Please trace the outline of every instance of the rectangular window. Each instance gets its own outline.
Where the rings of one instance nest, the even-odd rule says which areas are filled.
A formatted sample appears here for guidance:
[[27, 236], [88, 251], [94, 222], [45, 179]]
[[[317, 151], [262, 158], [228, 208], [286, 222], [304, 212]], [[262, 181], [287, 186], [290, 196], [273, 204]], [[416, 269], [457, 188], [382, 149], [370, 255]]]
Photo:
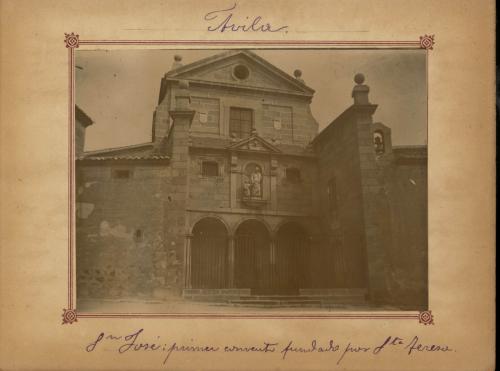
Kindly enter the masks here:
[[203, 161], [202, 164], [202, 176], [213, 177], [219, 176], [219, 167], [217, 162], [213, 161]]
[[113, 178], [118, 179], [127, 179], [131, 177], [131, 171], [126, 169], [117, 169], [119, 170], [114, 170], [112, 174]]
[[247, 109], [231, 107], [230, 110], [230, 136], [240, 138], [246, 138], [250, 136], [252, 131], [253, 125], [253, 113], [251, 109]]

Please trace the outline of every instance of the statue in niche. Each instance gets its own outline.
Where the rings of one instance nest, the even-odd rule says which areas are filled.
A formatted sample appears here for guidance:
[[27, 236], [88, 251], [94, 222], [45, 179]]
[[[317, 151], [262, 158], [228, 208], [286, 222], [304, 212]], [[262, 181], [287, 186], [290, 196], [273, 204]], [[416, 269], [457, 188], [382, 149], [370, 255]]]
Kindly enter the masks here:
[[255, 164], [248, 164], [243, 175], [243, 193], [245, 198], [262, 198], [262, 183], [263, 179], [262, 170], [260, 166]]
[[374, 145], [376, 154], [383, 154], [385, 151], [385, 147], [383, 134], [379, 131], [375, 131], [374, 134]]
[[251, 191], [252, 197], [259, 197], [259, 199], [262, 195], [261, 189], [262, 179], [262, 174], [260, 166], [256, 166], [254, 171], [251, 175], [251, 180], [252, 186]]
[[251, 197], [251, 183], [249, 177], [245, 174], [243, 174], [243, 189], [244, 197], [248, 198]]

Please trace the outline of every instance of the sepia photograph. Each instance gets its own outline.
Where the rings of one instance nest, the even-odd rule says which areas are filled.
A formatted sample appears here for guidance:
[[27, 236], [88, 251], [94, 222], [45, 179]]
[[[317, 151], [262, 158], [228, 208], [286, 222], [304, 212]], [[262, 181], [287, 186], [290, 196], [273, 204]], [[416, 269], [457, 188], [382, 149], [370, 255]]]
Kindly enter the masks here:
[[495, 369], [496, 176], [495, 171], [495, 3], [490, 0], [395, 1], [199, 0], [120, 1], [0, 0], [0, 263], [0, 370], [253, 370], [462, 371]]
[[297, 313], [343, 311], [417, 311], [428, 310], [427, 93], [427, 56], [425, 50], [385, 49], [185, 49], [75, 50], [75, 222], [77, 311], [87, 313]]

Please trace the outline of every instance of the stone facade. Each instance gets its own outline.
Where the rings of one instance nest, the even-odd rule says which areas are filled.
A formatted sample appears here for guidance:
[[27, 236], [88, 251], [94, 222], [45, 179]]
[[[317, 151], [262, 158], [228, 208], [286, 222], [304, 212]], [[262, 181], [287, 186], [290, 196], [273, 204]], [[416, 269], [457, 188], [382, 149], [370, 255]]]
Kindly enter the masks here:
[[[141, 297], [170, 298], [189, 297], [197, 290], [236, 292], [286, 294], [334, 289], [366, 289], [371, 303], [424, 309], [427, 305], [427, 156], [425, 147], [392, 147], [389, 127], [371, 120], [377, 106], [369, 102], [369, 89], [358, 74], [353, 92], [354, 103], [320, 133], [309, 106], [315, 92], [298, 77], [293, 78], [253, 53], [246, 51], [230, 51], [182, 67], [178, 56], [172, 69], [162, 78], [158, 105], [153, 116], [152, 142], [141, 145], [81, 153], [77, 160], [77, 298], [93, 297], [114, 298]], [[84, 131], [76, 135], [78, 143], [84, 139]]]

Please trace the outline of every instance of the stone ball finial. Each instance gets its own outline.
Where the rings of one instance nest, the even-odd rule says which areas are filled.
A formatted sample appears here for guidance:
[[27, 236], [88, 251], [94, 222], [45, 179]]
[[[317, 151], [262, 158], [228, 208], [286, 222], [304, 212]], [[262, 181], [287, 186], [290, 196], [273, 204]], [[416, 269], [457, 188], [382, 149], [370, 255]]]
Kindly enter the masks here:
[[189, 81], [185, 80], [180, 80], [179, 83], [179, 88], [182, 89], [189, 89]]
[[363, 84], [363, 83], [365, 80], [365, 76], [361, 73], [357, 73], [354, 77], [354, 81], [359, 85]]
[[177, 62], [181, 62], [182, 60], [182, 56], [177, 54], [175, 55], [174, 56], [174, 61]]
[[295, 78], [299, 79], [302, 75], [302, 71], [300, 69], [296, 69], [294, 72], [294, 74]]

